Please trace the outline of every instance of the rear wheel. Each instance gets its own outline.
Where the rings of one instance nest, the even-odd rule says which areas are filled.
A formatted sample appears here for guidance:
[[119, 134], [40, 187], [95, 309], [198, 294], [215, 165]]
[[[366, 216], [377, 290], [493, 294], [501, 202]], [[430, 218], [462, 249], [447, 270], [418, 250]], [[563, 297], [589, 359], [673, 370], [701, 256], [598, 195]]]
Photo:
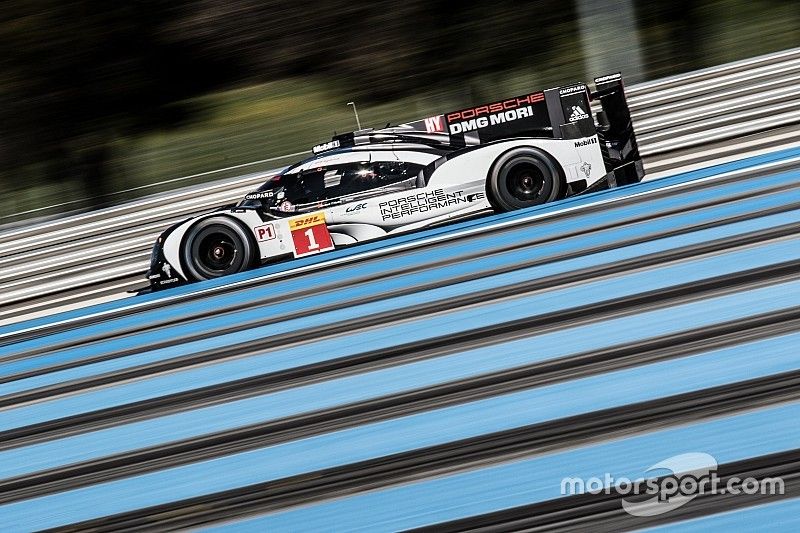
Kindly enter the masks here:
[[182, 258], [188, 274], [196, 280], [210, 279], [247, 270], [252, 265], [255, 248], [249, 236], [241, 226], [233, 220], [225, 217], [213, 217], [201, 221], [190, 229], [185, 238]]
[[517, 148], [503, 154], [494, 163], [488, 177], [487, 187], [494, 207], [499, 211], [509, 211], [544, 204], [560, 198], [564, 189], [562, 174], [559, 166], [548, 154], [535, 148]]

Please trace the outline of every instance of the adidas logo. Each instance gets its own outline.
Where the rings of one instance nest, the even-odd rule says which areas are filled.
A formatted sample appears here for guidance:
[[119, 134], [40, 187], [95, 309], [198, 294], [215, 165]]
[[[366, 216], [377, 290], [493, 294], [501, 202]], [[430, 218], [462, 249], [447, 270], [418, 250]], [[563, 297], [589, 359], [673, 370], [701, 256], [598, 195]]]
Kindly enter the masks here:
[[582, 119], [589, 118], [589, 116], [580, 106], [574, 105], [576, 106], [572, 106], [572, 112], [569, 118], [569, 122], [575, 122]]

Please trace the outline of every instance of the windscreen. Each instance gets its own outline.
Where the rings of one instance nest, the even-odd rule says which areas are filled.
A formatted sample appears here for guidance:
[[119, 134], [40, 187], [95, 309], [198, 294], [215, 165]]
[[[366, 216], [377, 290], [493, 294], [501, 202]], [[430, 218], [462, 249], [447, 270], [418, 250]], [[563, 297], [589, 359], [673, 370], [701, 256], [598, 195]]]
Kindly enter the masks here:
[[277, 216], [286, 216], [358, 200], [365, 198], [414, 188], [423, 165], [399, 161], [385, 161], [371, 162], [365, 161], [319, 167], [296, 172], [290, 170], [267, 181], [254, 193], [248, 194], [240, 206], [260, 208], [270, 215]]

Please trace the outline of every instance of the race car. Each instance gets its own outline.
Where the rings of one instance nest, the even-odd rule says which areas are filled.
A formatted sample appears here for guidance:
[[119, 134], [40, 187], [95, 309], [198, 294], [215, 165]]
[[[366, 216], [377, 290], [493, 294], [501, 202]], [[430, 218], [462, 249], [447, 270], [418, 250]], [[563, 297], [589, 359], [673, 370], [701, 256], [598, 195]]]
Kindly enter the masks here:
[[[316, 254], [350, 245], [493, 212], [517, 210], [592, 191], [640, 181], [644, 174], [620, 72], [594, 79], [594, 91], [583, 82], [530, 93], [382, 129], [365, 129], [334, 136], [332, 140], [314, 147], [310, 158], [284, 169], [238, 203], [175, 224], [160, 235], [153, 248], [148, 276], [152, 290], [233, 274], [264, 264]], [[599, 112], [592, 113], [592, 101]]]

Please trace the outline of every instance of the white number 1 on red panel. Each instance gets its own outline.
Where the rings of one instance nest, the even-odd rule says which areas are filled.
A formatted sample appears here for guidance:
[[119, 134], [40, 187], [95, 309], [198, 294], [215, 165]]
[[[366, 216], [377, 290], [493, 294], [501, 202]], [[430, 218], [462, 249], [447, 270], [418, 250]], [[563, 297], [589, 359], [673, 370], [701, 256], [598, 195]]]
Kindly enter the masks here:
[[316, 250], [321, 246], [316, 242], [314, 234], [313, 228], [309, 228], [303, 233], [307, 236], [309, 243], [308, 250]]

